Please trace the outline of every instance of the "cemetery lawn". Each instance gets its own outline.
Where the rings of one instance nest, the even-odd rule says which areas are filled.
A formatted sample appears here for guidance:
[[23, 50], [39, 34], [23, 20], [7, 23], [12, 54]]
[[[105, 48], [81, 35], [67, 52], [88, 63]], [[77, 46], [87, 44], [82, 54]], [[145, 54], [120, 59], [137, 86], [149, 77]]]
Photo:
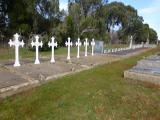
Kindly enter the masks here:
[[115, 44], [109, 45], [108, 43], [105, 47], [106, 49], [117, 48], [122, 48], [129, 47], [129, 45], [127, 44]]
[[[5, 60], [14, 59], [15, 53], [15, 48], [13, 47], [11, 48], [0, 48], [0, 60]], [[20, 48], [19, 51], [20, 59], [30, 58], [34, 58], [35, 56], [35, 51], [31, 51], [26, 48]], [[67, 47], [59, 47], [61, 48], [55, 49], [55, 55], [67, 55]], [[127, 47], [130, 45], [118, 44], [114, 44], [112, 45], [106, 45], [105, 48], [122, 48]], [[51, 50], [47, 51], [40, 51], [39, 53], [41, 57], [50, 57], [51, 53]], [[72, 47], [71, 50], [71, 55], [76, 55], [77, 53], [77, 47]], [[80, 48], [80, 52], [84, 52], [85, 50], [84, 46], [83, 46]], [[88, 50], [90, 52], [91, 52], [91, 48], [89, 45]]]
[[[0, 60], [5, 60], [14, 59], [15, 53], [15, 48], [11, 47], [13, 48], [0, 48]], [[34, 58], [35, 56], [35, 51], [28, 50], [27, 48], [20, 48], [19, 53], [20, 53], [19, 56], [20, 54], [20, 59], [30, 58]], [[55, 55], [67, 55], [67, 47], [61, 47], [57, 49], [55, 49]], [[41, 57], [49, 57], [50, 59], [51, 54], [51, 50], [47, 51], [40, 51], [39, 53]], [[72, 47], [71, 50], [71, 55], [76, 55], [77, 53], [77, 47]], [[81, 52], [84, 52], [85, 50], [84, 46], [83, 46], [80, 48]], [[91, 52], [91, 47], [87, 47], [90, 49], [87, 51]]]
[[[15, 49], [13, 48], [0, 48], [0, 60], [3, 60], [14, 59], [15, 53]], [[26, 48], [20, 48], [19, 53], [20, 51], [20, 57], [21, 59], [28, 58], [34, 58], [35, 56], [35, 51], [31, 51]], [[62, 47], [55, 50], [55, 55], [62, 55], [67, 54], [67, 47]], [[49, 56], [49, 58], [51, 54], [51, 50], [47, 51], [40, 51], [39, 53], [41, 57]], [[76, 54], [76, 49], [77, 51], [76, 47], [72, 47], [74, 48], [71, 48], [71, 54]], [[83, 47], [82, 50], [84, 49]]]
[[137, 61], [141, 59], [145, 56], [153, 54], [160, 50], [160, 47], [149, 51], [145, 53], [116, 62], [109, 64], [99, 66], [92, 69], [80, 72], [73, 75], [69, 75], [61, 78], [55, 81], [50, 82], [26, 92], [5, 99], [0, 102], [0, 119], [3, 120], [124, 120], [128, 119], [137, 120], [160, 120], [160, 89], [156, 86], [147, 83], [137, 82], [129, 80], [123, 78], [123, 71], [128, 69], [135, 65]]

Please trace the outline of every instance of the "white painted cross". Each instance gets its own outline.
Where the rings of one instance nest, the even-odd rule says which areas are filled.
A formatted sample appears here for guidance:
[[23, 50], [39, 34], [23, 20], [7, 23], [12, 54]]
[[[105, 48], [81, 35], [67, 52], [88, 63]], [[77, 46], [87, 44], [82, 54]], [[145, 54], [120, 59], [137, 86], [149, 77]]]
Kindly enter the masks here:
[[94, 54], [94, 50], [95, 42], [93, 38], [91, 42], [92, 50], [92, 57]]
[[88, 40], [86, 37], [84, 44], [85, 48], [85, 56], [87, 56], [87, 46], [89, 45]]
[[73, 44], [72, 43], [70, 40], [70, 36], [68, 39], [68, 43], [66, 40], [65, 45], [68, 46], [68, 51], [67, 60], [70, 60], [70, 46], [71, 48]]
[[32, 40], [31, 44], [33, 48], [34, 45], [36, 48], [36, 55], [35, 64], [40, 64], [39, 57], [39, 46], [43, 47], [41, 46], [43, 46], [42, 40], [40, 43], [39, 40], [39, 36], [37, 34], [35, 37], [36, 41], [34, 43]]
[[20, 43], [19, 39], [19, 35], [17, 33], [15, 34], [14, 35], [14, 40], [13, 42], [10, 38], [10, 41], [7, 43], [11, 46], [9, 47], [14, 46], [15, 46], [15, 60], [14, 67], [20, 66], [19, 57], [19, 47], [22, 46], [23, 48], [24, 44], [23, 39]]
[[77, 58], [80, 58], [79, 51], [80, 53], [80, 46], [83, 44], [80, 42], [80, 38], [79, 37], [77, 43], [76, 41], [77, 51]]
[[132, 35], [130, 39], [130, 44], [129, 48], [132, 49], [133, 39]]
[[57, 45], [57, 42], [54, 42], [55, 38], [53, 37], [50, 39], [53, 41], [50, 42], [49, 40], [48, 46], [51, 47], [52, 47], [51, 62], [50, 60], [51, 63], [55, 63], [54, 54], [54, 47], [57, 47], [58, 43]]

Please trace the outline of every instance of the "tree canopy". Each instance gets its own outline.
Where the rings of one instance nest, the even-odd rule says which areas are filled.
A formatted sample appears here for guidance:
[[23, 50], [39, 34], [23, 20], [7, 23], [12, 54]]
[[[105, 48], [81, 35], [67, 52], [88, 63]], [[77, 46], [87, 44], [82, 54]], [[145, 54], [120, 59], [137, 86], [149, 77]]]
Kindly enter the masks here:
[[68, 11], [62, 10], [59, 9], [59, 0], [0, 0], [0, 38], [1, 40], [3, 35], [7, 39], [13, 35], [14, 33], [18, 32], [22, 35], [28, 40], [30, 35], [35, 34], [40, 34], [45, 36], [45, 38], [47, 34], [49, 36], [54, 35], [57, 39], [60, 45], [64, 45], [64, 41], [65, 41], [67, 37], [70, 37], [74, 40], [78, 38], [78, 37], [83, 38], [87, 37], [89, 38], [93, 38], [105, 41], [107, 43], [114, 43], [114, 39], [113, 35], [117, 34], [117, 38], [116, 38], [119, 43], [128, 43], [128, 37], [133, 36], [136, 43], [145, 42], [149, 39], [151, 43], [156, 42], [157, 38], [157, 32], [152, 28], [150, 28], [148, 24], [144, 24], [143, 17], [139, 16], [136, 9], [129, 5], [125, 5], [120, 2], [114, 2], [108, 3], [108, 0], [68, 0]]

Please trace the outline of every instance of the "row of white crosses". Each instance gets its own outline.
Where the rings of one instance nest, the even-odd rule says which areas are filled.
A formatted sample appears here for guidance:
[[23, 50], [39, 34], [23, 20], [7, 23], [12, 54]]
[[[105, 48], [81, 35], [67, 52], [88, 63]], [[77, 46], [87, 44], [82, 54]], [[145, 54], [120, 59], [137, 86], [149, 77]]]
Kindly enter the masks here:
[[123, 51], [134, 49], [144, 48], [143, 47], [143, 45], [139, 44], [137, 45], [132, 46], [132, 48], [129, 47], [119, 48], [108, 49], [104, 50], [104, 53], [114, 53], [118, 52]]
[[104, 50], [104, 53], [114, 53], [118, 52], [123, 51], [134, 49], [138, 49], [144, 47], [141, 45], [136, 45], [131, 48], [129, 47], [120, 48], [108, 49]]
[[[65, 44], [68, 48], [68, 51], [67, 60], [70, 60], [70, 48], [71, 48], [73, 44], [70, 39], [71, 38], [68, 38], [68, 42], [67, 40]], [[80, 39], [79, 37], [77, 43], [76, 41], [77, 51], [77, 58], [80, 58], [80, 47], [82, 44], [80, 40]], [[87, 55], [87, 51], [89, 44], [87, 37], [84, 42], [85, 50], [85, 58]], [[94, 54], [94, 50], [95, 42], [93, 38], [91, 42], [92, 50], [92, 57]]]
[[121, 48], [117, 48], [104, 50], [104, 53], [115, 53], [116, 52], [128, 50], [142, 48], [144, 46], [142, 41], [142, 44], [133, 45], [133, 36], [130, 37], [130, 42], [129, 47]]
[[[15, 46], [15, 60], [14, 67], [20, 66], [19, 57], [19, 47], [22, 46], [23, 48], [24, 44], [23, 40], [21, 41], [19, 41], [19, 36], [21, 36], [16, 33], [14, 36], [14, 41], [10, 40], [8, 44], [11, 46], [9, 47], [14, 46]], [[37, 34], [35, 37], [35, 42], [32, 41], [31, 44], [33, 48], [35, 45], [36, 49], [36, 55], [35, 64], [40, 64], [39, 57], [39, 47], [42, 47], [43, 45], [42, 40], [40, 43], [39, 41], [39, 37]], [[54, 48], [57, 47], [58, 43], [57, 45], [57, 42], [55, 42], [55, 38], [53, 36], [51, 39], [51, 43], [49, 40], [48, 46], [52, 48], [51, 59], [51, 61], [49, 62], [53, 63], [55, 62], [54, 55]], [[65, 44], [67, 47], [68, 45], [68, 51], [67, 60], [70, 60], [70, 47], [73, 45], [69, 37], [68, 40]], [[80, 53], [80, 47], [82, 44], [80, 41], [79, 37], [78, 40], [76, 43], [77, 49], [78, 47], [77, 54], [77, 58], [80, 58], [79, 51]], [[85, 56], [87, 56], [87, 47], [89, 44], [88, 39], [86, 38], [84, 43], [85, 49]], [[91, 43], [92, 49], [92, 57], [94, 54], [94, 49], [95, 43], [93, 38]]]
[[108, 49], [104, 50], [104, 53], [114, 53], [127, 50], [131, 50], [130, 49], [129, 47], [124, 47], [126, 48], [120, 48]]

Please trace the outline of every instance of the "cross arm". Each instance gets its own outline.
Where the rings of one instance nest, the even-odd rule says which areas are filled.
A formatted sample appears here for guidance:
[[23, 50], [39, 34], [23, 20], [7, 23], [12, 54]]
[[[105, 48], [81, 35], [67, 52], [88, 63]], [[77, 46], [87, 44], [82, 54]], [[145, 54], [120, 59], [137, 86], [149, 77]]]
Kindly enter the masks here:
[[59, 46], [58, 45], [56, 41], [55, 43], [55, 47]]
[[43, 44], [41, 40], [40, 45], [42, 49]]
[[13, 44], [14, 45], [13, 41], [10, 39], [8, 43], [10, 46], [10, 48]]
[[23, 39], [20, 43], [21, 46], [23, 47], [25, 43], [24, 43]]
[[31, 44], [32, 47], [36, 44], [32, 41]]

